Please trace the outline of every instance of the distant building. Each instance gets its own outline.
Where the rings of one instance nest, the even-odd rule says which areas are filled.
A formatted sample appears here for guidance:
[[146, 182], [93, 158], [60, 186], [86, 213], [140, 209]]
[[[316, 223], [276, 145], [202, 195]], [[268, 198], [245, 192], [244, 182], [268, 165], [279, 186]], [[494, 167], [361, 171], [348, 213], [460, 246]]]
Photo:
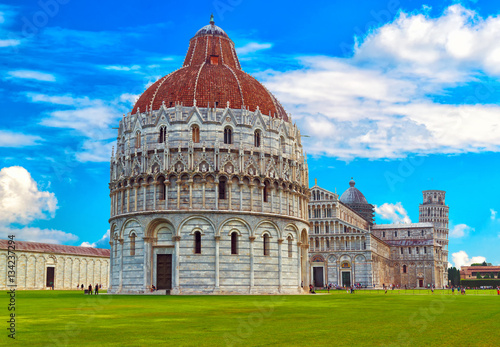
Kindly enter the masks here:
[[391, 284], [409, 288], [433, 285], [440, 287], [447, 284], [448, 206], [444, 205], [445, 192], [435, 190], [423, 192], [424, 202], [420, 206], [420, 223], [373, 225], [373, 205], [369, 204], [363, 194], [354, 187], [355, 183], [352, 179], [349, 183], [350, 187], [341, 197], [316, 185], [311, 188], [311, 199], [309, 203], [309, 214], [310, 222], [309, 245], [311, 282], [320, 287], [331, 283], [335, 285], [347, 286], [357, 283], [371, 287], [380, 287]]
[[477, 279], [479, 274], [483, 279], [487, 274], [489, 278], [500, 278], [500, 266], [462, 266], [460, 272], [460, 279]]
[[[108, 288], [109, 266], [110, 249], [103, 249], [32, 242], [16, 241], [15, 246], [16, 263], [15, 270], [16, 290], [25, 289], [29, 290], [38, 289], [50, 289], [53, 283], [55, 289], [74, 289], [82, 284], [86, 288], [90, 285], [101, 284], [103, 289]], [[8, 240], [0, 240], [0, 274], [0, 289], [4, 290], [8, 288], [7, 284], [11, 283], [8, 276], [8, 271], [12, 271], [8, 262]]]

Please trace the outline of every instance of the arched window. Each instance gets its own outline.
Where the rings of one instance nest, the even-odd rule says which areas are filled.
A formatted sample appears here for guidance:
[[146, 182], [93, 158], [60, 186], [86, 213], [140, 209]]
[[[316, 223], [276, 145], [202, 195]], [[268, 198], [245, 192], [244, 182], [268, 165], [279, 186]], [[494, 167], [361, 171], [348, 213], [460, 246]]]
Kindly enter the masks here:
[[329, 249], [330, 247], [330, 243], [328, 237], [326, 240], [326, 249]]
[[293, 255], [293, 247], [292, 240], [291, 236], [288, 236], [287, 241], [288, 239], [288, 256], [290, 259]]
[[408, 229], [408, 237], [410, 237], [410, 231]]
[[396, 239], [398, 235], [397, 232], [398, 231], [395, 231], [395, 235]]
[[226, 184], [227, 182], [225, 177], [220, 177], [219, 180], [218, 188], [219, 194], [219, 199], [226, 199]]
[[224, 130], [224, 143], [227, 144], [232, 144], [232, 129], [230, 127], [226, 127]]
[[234, 255], [238, 254], [238, 236], [237, 232], [232, 232], [231, 235], [231, 254], [235, 254]]
[[269, 202], [269, 182], [266, 181], [264, 184], [263, 191], [263, 201], [265, 202]]
[[135, 255], [135, 248], [136, 248], [135, 244], [136, 234], [134, 233], [133, 232], [130, 236], [130, 255], [133, 256]]
[[401, 247], [400, 250], [401, 254], [403, 254], [403, 247]]
[[286, 153], [285, 140], [283, 136], [281, 136], [280, 139], [280, 147], [283, 154], [285, 154]]
[[263, 255], [265, 256], [269, 256], [270, 254], [270, 239], [268, 234], [264, 234], [263, 241]]
[[192, 128], [192, 141], [195, 143], [199, 143], [200, 141], [200, 130], [198, 126], [197, 125], [193, 125]]
[[159, 143], [165, 143], [166, 139], [166, 127], [164, 126], [163, 125], [160, 129], [159, 139]]
[[260, 147], [261, 141], [261, 132], [258, 130], [257, 129], [254, 133], [254, 147]]
[[383, 235], [382, 235], [385, 239], [385, 231], [383, 231]]
[[136, 148], [140, 148], [141, 146], [141, 133], [142, 132], [138, 131], [136, 132], [135, 147]]
[[159, 200], [165, 200], [166, 198], [166, 187], [164, 183], [165, 182], [165, 178], [163, 177], [159, 177], [158, 181], [159, 191]]
[[197, 231], [194, 234], [194, 253], [197, 254], [201, 254], [201, 232]]
[[407, 273], [407, 266], [405, 265], [403, 265], [403, 273]]
[[428, 253], [427, 252], [427, 250], [425, 246], [424, 247], [424, 254]]
[[315, 248], [319, 249], [319, 240], [317, 237], [315, 240]]
[[411, 247], [409, 247], [408, 250], [409, 252], [407, 253], [411, 254], [412, 252], [411, 251]]

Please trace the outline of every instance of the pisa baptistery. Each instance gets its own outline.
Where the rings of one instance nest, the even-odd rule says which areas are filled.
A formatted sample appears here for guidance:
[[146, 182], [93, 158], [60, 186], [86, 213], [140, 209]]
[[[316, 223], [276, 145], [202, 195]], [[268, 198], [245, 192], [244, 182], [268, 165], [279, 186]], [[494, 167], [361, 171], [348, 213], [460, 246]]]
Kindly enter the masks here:
[[232, 41], [222, 29], [215, 25], [212, 17], [209, 25], [203, 27], [192, 38], [182, 67], [155, 82], [141, 95], [130, 113], [119, 122], [116, 152], [112, 153], [110, 187], [111, 207], [110, 229], [111, 237], [110, 293], [147, 293], [154, 287], [161, 294], [252, 294], [301, 293], [309, 284], [307, 269], [308, 201], [308, 170], [302, 148], [300, 132], [277, 99], [260, 83], [242, 70]]

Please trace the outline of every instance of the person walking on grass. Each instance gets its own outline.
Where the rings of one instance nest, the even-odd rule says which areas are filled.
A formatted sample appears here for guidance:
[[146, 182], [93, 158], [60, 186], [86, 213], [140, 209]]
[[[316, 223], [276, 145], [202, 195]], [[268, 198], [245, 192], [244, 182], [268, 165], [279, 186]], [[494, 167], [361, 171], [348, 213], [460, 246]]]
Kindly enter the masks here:
[[97, 283], [95, 286], [95, 295], [99, 295], [98, 294], [99, 287]]
[[92, 286], [93, 285], [89, 284], [88, 291], [89, 295], [92, 295]]

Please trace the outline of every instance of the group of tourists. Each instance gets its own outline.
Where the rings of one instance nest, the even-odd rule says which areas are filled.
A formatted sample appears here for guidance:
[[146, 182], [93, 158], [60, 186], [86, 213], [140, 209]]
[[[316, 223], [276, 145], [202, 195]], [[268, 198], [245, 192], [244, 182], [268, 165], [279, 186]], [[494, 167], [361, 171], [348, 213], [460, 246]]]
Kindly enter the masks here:
[[[94, 291], [94, 295], [98, 295], [99, 289], [102, 288], [102, 284], [96, 284], [93, 288], [91, 284], [89, 284], [88, 288], [85, 292], [85, 294], [87, 294], [92, 295]], [[77, 285], [77, 289], [80, 288], [82, 289], [80, 290], [84, 290], [84, 286], [82, 283], [81, 286]]]

